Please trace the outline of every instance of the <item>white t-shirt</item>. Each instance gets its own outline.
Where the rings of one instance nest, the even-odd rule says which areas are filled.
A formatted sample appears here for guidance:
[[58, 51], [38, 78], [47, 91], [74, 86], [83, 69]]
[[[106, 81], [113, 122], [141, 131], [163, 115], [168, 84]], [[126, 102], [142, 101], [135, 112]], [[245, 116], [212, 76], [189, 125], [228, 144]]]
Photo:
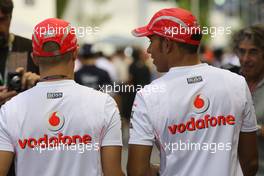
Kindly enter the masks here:
[[119, 112], [113, 99], [108, 95], [80, 85], [71, 80], [60, 80], [62, 81], [43, 82], [38, 83], [35, 87], [24, 92], [18, 95], [2, 106], [0, 113], [0, 150], [14, 152], [16, 156], [15, 162], [17, 176], [34, 176], [38, 175], [49, 176], [59, 176], [74, 175], [83, 176], [92, 175], [97, 176], [102, 174], [100, 155], [100, 147], [105, 146], [122, 146], [121, 124]]
[[215, 68], [206, 64], [201, 64], [193, 66], [179, 67], [172, 68], [163, 76], [142, 89], [137, 95], [133, 105], [130, 132], [129, 144], [147, 145], [151, 146], [155, 141], [161, 151], [160, 175], [166, 176], [243, 176], [242, 171], [238, 159], [237, 149], [240, 132], [249, 132], [256, 131], [256, 118], [249, 90], [243, 77], [225, 70]]

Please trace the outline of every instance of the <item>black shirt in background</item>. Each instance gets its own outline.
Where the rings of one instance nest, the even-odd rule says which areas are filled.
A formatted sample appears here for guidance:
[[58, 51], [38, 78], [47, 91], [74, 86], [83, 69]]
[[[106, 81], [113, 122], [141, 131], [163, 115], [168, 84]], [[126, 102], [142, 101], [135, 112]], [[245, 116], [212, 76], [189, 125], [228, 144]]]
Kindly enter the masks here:
[[151, 80], [151, 74], [149, 68], [143, 63], [139, 62], [135, 62], [131, 64], [129, 68], [129, 73], [131, 76], [132, 80], [131, 80], [133, 85], [135, 86], [139, 86], [139, 85], [144, 87], [146, 85], [150, 84]]
[[[131, 82], [130, 83], [134, 86], [135, 90], [138, 90], [142, 88], [146, 85], [150, 84], [151, 80], [151, 74], [150, 70], [146, 64], [142, 62], [138, 61], [139, 62], [134, 62], [130, 65], [129, 69], [129, 73], [131, 80], [130, 79]], [[136, 93], [136, 91], [132, 92], [127, 92], [127, 91], [122, 93], [122, 101], [121, 110], [122, 116], [129, 119], [131, 114], [133, 104]]]
[[75, 81], [80, 84], [85, 86], [93, 88], [97, 90], [102, 90], [102, 88], [106, 85], [112, 85], [112, 82], [110, 77], [108, 73], [105, 71], [99, 68], [94, 65], [84, 65], [82, 68], [75, 73]]

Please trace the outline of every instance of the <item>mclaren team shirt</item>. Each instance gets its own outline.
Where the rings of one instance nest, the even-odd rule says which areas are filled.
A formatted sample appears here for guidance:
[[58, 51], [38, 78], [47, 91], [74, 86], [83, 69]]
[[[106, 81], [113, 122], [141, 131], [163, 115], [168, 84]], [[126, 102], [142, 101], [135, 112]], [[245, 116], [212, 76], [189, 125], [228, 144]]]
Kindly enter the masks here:
[[240, 132], [252, 132], [257, 130], [255, 112], [253, 107], [250, 93], [244, 78], [236, 74], [204, 64], [199, 64], [194, 66], [178, 67], [171, 68], [163, 77], [156, 80], [137, 93], [133, 106], [131, 123], [129, 144], [146, 145], [152, 146], [154, 142], [159, 146], [161, 156], [160, 174], [164, 176], [243, 176], [239, 162], [237, 153], [239, 136]]
[[80, 85], [71, 80], [61, 80], [63, 81], [43, 82], [38, 83], [35, 87], [24, 92], [18, 95], [2, 106], [0, 113], [0, 150], [14, 152], [16, 169], [17, 176], [35, 176], [39, 175], [48, 176], [75, 176], [97, 176], [102, 174], [100, 155], [100, 148], [106, 146], [122, 146], [121, 125], [119, 112], [113, 99], [108, 95]]

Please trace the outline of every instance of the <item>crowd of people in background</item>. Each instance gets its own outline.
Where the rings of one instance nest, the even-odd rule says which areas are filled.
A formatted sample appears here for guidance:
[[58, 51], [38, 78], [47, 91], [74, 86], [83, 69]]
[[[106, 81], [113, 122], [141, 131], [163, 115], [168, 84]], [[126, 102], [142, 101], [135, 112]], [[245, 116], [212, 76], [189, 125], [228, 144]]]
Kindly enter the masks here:
[[[131, 108], [135, 97], [136, 91], [148, 84], [152, 81], [154, 76], [157, 74], [153, 68], [150, 64], [150, 59], [147, 53], [142, 48], [138, 47], [132, 47], [130, 55], [126, 54], [125, 51], [126, 48], [117, 48], [116, 52], [109, 56], [104, 55], [103, 51], [95, 51], [94, 46], [96, 44], [86, 44], [81, 45], [79, 56], [76, 64], [75, 73], [75, 81], [80, 84], [108, 93], [113, 96], [118, 103], [122, 115], [125, 119], [129, 119], [131, 112]], [[118, 91], [114, 91], [114, 85], [120, 87], [131, 86], [131, 89], [121, 89]]]

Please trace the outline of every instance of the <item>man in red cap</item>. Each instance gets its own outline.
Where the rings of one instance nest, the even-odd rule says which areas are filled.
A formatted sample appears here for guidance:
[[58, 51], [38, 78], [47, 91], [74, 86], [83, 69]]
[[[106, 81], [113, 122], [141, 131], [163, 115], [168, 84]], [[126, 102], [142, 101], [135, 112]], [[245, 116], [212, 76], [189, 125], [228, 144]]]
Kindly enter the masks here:
[[[247, 83], [243, 77], [222, 69], [215, 68], [206, 64], [202, 64], [199, 59], [197, 53], [202, 36], [201, 31], [194, 16], [189, 11], [179, 8], [171, 8], [158, 11], [152, 18], [147, 26], [136, 29], [132, 32], [135, 36], [140, 37], [147, 36], [150, 40], [150, 44], [147, 50], [151, 55], [158, 71], [167, 73], [137, 93], [133, 106], [130, 130], [128, 168], [128, 175], [135, 176], [152, 175], [159, 174], [163, 176], [240, 176], [251, 176], [255, 175], [258, 166], [256, 140], [256, 117]], [[160, 168], [153, 167], [150, 163], [150, 159], [153, 143], [156, 143], [160, 151]]]
[[121, 125], [119, 113], [114, 100], [108, 95], [80, 85], [74, 82], [74, 62], [76, 58], [78, 45], [74, 29], [68, 22], [54, 18], [49, 18], [36, 25], [32, 37], [34, 62], [40, 67], [40, 80], [36, 86], [20, 94], [1, 107], [0, 114], [0, 175], [5, 176], [10, 166], [11, 161], [15, 156], [16, 176], [23, 175], [32, 176], [41, 175], [46, 176], [87, 175], [96, 176], [100, 175], [113, 176], [119, 176], [123, 175], [121, 168], [121, 150], [122, 144]]

